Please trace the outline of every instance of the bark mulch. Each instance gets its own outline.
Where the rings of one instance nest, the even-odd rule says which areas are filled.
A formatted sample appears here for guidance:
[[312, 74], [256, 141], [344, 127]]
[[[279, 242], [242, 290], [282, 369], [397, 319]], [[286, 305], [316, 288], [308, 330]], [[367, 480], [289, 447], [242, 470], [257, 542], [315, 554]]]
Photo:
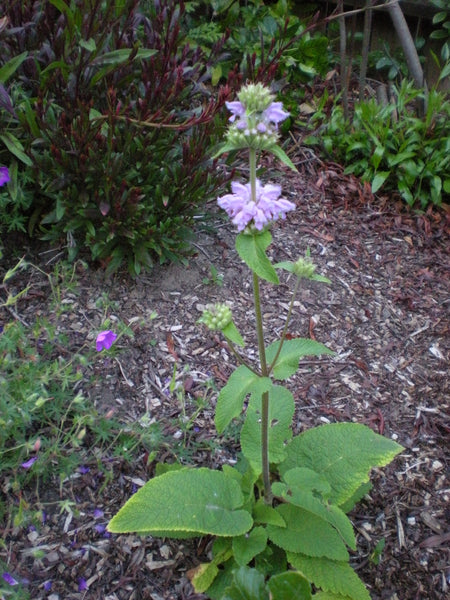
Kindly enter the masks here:
[[[274, 226], [270, 254], [276, 261], [297, 259], [308, 247], [319, 271], [332, 279], [332, 286], [304, 284], [297, 298], [289, 335], [315, 338], [337, 352], [335, 356], [304, 361], [297, 375], [288, 382], [297, 402], [294, 433], [322, 423], [349, 421], [364, 423], [402, 444], [406, 450], [387, 468], [373, 471], [374, 489], [350, 516], [357, 530], [358, 548], [351, 561], [375, 600], [443, 600], [448, 597], [450, 582], [450, 493], [449, 470], [450, 405], [448, 369], [449, 349], [449, 212], [445, 208], [421, 214], [407, 211], [395, 198], [376, 197], [356, 179], [343, 173], [341, 166], [321, 162], [310, 152], [292, 147], [290, 153], [300, 173], [281, 172], [284, 194], [298, 205], [297, 212]], [[81, 389], [103, 414], [112, 414], [128, 427], [138, 421], [157, 427], [164, 439], [154, 460], [144, 452], [131, 464], [111, 453], [101, 456], [102, 473], [95, 459], [61, 484], [54, 478], [39, 488], [21, 489], [21, 495], [32, 508], [45, 507], [46, 523], [34, 528], [1, 524], [0, 558], [16, 578], [26, 580], [31, 599], [194, 600], [204, 597], [193, 592], [185, 573], [206, 558], [209, 540], [181, 542], [129, 535], [109, 536], [103, 527], [137, 488], [153, 475], [156, 460], [179, 460], [216, 468], [236, 457], [235, 429], [219, 439], [213, 425], [216, 390], [221, 387], [236, 365], [220, 338], [201, 329], [196, 322], [207, 302], [228, 301], [248, 344], [248, 357], [254, 350], [251, 277], [235, 252], [233, 229], [211, 205], [213, 215], [210, 228], [196, 230], [195, 255], [184, 265], [161, 266], [133, 281], [123, 273], [106, 280], [102, 272], [78, 266], [78, 290], [63, 290], [61, 301], [71, 306], [54, 325], [68, 333], [74, 352], [83, 340], [92, 343], [106, 313], [96, 303], [105, 292], [110, 300], [106, 312], [111, 319], [121, 319], [134, 331], [134, 339], [121, 337], [116, 358], [102, 353], [88, 369]], [[281, 333], [293, 283], [285, 275], [278, 287], [263, 284], [264, 313], [269, 341]], [[48, 315], [48, 294], [31, 294], [48, 286], [46, 277], [35, 270], [26, 276], [31, 290], [15, 307], [17, 315], [31, 321], [35, 314]], [[19, 255], [26, 251], [48, 273], [58, 252], [43, 246], [16, 249]], [[211, 280], [211, 264], [223, 278], [223, 286]], [[18, 495], [11, 490], [0, 492], [12, 504], [18, 501]], [[61, 510], [62, 499], [74, 501], [73, 510]], [[0, 321], [7, 322], [15, 317], [2, 308]], [[170, 381], [174, 376], [179, 388], [171, 392]], [[380, 558], [375, 549], [385, 543]]]

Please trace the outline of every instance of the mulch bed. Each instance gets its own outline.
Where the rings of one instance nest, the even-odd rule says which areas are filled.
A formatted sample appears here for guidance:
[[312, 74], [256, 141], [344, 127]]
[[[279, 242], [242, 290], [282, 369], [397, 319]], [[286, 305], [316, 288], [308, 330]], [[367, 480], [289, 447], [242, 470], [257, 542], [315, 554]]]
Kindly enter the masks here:
[[[304, 284], [298, 296], [288, 335], [314, 338], [335, 350], [337, 356], [306, 360], [289, 384], [297, 402], [294, 433], [322, 423], [345, 421], [361, 422], [404, 445], [405, 451], [387, 468], [373, 472], [374, 489], [350, 516], [357, 530], [358, 549], [351, 561], [375, 600], [445, 600], [450, 586], [450, 503], [449, 462], [450, 412], [448, 367], [449, 351], [449, 210], [440, 209], [421, 214], [406, 211], [395, 198], [377, 197], [338, 165], [322, 163], [308, 151], [292, 146], [291, 155], [300, 173], [281, 172], [284, 195], [297, 204], [297, 212], [274, 226], [270, 253], [275, 261], [298, 259], [309, 247], [319, 272], [331, 278], [332, 285]], [[206, 332], [196, 323], [206, 303], [229, 300], [237, 323], [248, 342], [248, 357], [254, 349], [251, 279], [234, 249], [234, 231], [217, 211], [210, 229], [196, 231], [196, 254], [187, 265], [160, 266], [133, 281], [124, 272], [106, 280], [102, 272], [78, 266], [78, 292], [63, 291], [63, 301], [72, 307], [54, 323], [69, 334], [75, 352], [83, 341], [92, 342], [105, 313], [95, 305], [104, 291], [110, 299], [108, 317], [121, 319], [134, 330], [134, 339], [121, 338], [116, 360], [102, 354], [90, 367], [82, 390], [103, 413], [113, 412], [125, 424], [144, 418], [160, 424], [167, 439], [175, 440], [162, 448], [156, 460], [175, 460], [182, 431], [180, 418], [192, 415], [203, 393], [207, 404], [194, 421], [185, 442], [192, 464], [216, 467], [235, 458], [236, 445], [232, 438], [218, 439], [213, 424], [215, 392], [204, 386], [212, 377], [219, 389], [235, 367], [233, 358], [218, 336]], [[57, 479], [52, 484], [20, 491], [30, 506], [45, 508], [46, 522], [37, 528], [0, 524], [3, 540], [0, 556], [17, 579], [26, 581], [31, 599], [193, 600], [205, 597], [194, 593], [186, 575], [188, 570], [206, 558], [210, 540], [182, 542], [130, 535], [110, 536], [103, 527], [133, 492], [155, 472], [144, 453], [132, 466], [119, 458], [103, 457], [105, 476], [94, 461], [65, 481], [60, 489]], [[283, 327], [292, 283], [286, 275], [278, 287], [262, 284], [268, 340], [275, 339]], [[15, 308], [18, 315], [30, 321], [37, 314], [48, 315], [47, 294], [27, 294]], [[47, 272], [58, 252], [40, 245], [16, 250], [27, 254]], [[26, 275], [30, 290], [44, 290], [48, 280], [36, 270]], [[168, 387], [176, 365], [176, 379], [185, 393], [185, 407]], [[212, 264], [223, 277], [223, 286], [207, 284]], [[75, 509], [61, 512], [58, 500], [70, 499]], [[386, 542], [378, 565], [373, 553], [382, 539]], [[12, 313], [1, 309], [0, 322], [10, 321]], [[8, 502], [17, 503], [17, 496], [8, 489]], [[270, 174], [274, 165], [266, 162]]]

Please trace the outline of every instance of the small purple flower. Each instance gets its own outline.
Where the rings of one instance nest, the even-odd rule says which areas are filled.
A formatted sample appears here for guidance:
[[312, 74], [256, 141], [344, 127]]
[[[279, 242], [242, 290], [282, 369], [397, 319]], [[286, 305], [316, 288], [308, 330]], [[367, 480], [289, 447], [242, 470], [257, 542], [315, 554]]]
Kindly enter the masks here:
[[0, 187], [6, 184], [10, 181], [9, 171], [7, 167], [3, 166], [0, 166]]
[[79, 578], [78, 581], [78, 590], [79, 592], [84, 591], [88, 589], [88, 585], [85, 579], [83, 578]]
[[284, 198], [280, 198], [281, 190], [281, 186], [272, 184], [267, 184], [263, 186], [259, 180], [256, 180], [256, 202], [252, 199], [250, 183], [244, 184], [237, 182], [232, 182], [231, 187], [233, 193], [218, 198], [218, 205], [226, 211], [240, 232], [252, 225], [260, 231], [271, 222], [280, 218], [285, 218], [287, 212], [295, 209], [295, 205]]
[[25, 469], [28, 469], [36, 462], [37, 458], [36, 456], [31, 458], [28, 461], [21, 463], [21, 467]]
[[78, 468], [79, 473], [84, 474], [86, 474], [90, 472], [90, 468], [88, 466], [84, 465], [80, 465]]
[[45, 591], [50, 591], [52, 587], [52, 581], [50, 580], [48, 580], [44, 582], [43, 586]]
[[283, 106], [281, 102], [272, 102], [269, 106], [263, 113], [263, 118], [268, 121], [277, 124], [286, 119], [290, 114], [290, 113], [283, 110]]
[[18, 582], [10, 573], [6, 572], [2, 574], [2, 577], [6, 583], [7, 583], [11, 586], [19, 585], [18, 584]]
[[94, 514], [94, 518], [101, 518], [105, 515], [104, 514], [103, 510], [96, 508], [94, 511], [93, 516]]
[[100, 351], [104, 349], [110, 349], [112, 345], [117, 338], [117, 335], [113, 331], [107, 330], [99, 333], [96, 339], [96, 351]]
[[105, 532], [106, 528], [106, 525], [104, 524], [96, 524], [94, 527], [97, 532], [97, 533], [101, 534]]
[[232, 116], [229, 119], [230, 122], [234, 122], [237, 116], [238, 118], [243, 117], [245, 113], [245, 108], [243, 104], [239, 101], [235, 101], [231, 102], [226, 102], [226, 105], [228, 109], [232, 112]]

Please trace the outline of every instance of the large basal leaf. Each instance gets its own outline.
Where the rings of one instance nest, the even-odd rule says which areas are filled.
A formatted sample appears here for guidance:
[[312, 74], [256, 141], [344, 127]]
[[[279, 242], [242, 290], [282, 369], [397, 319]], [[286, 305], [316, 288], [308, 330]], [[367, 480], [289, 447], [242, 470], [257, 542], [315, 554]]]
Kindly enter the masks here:
[[245, 366], [241, 365], [231, 375], [227, 383], [221, 390], [218, 396], [216, 406], [215, 423], [217, 431], [221, 433], [233, 418], [237, 417], [241, 414], [245, 397], [256, 388], [262, 392], [268, 389], [272, 384], [271, 380], [267, 378], [261, 378]]
[[236, 238], [236, 249], [241, 259], [261, 278], [275, 284], [279, 284], [279, 280], [275, 270], [267, 256], [265, 251], [271, 242], [272, 237], [269, 231], [265, 231], [251, 234], [240, 233]]
[[[311, 339], [301, 338], [296, 338], [289, 340], [285, 340], [282, 347], [281, 351], [273, 368], [273, 374], [276, 379], [286, 379], [293, 375], [298, 369], [300, 359], [306, 356], [316, 356], [324, 354], [335, 354], [324, 345]], [[266, 356], [268, 364], [271, 365], [275, 357], [279, 347], [280, 341], [276, 341], [268, 346], [266, 350]]]
[[290, 571], [273, 576], [269, 581], [268, 585], [271, 600], [311, 600], [311, 587], [308, 581], [299, 573]]
[[234, 558], [239, 565], [244, 566], [248, 564], [253, 558], [264, 550], [267, 544], [267, 533], [263, 527], [255, 527], [252, 531], [242, 536], [234, 537], [232, 543]]
[[324, 558], [317, 558], [288, 552], [287, 556], [289, 563], [317, 587], [326, 592], [331, 592], [343, 595], [346, 599], [350, 598], [353, 600], [371, 600], [368, 592], [365, 586], [347, 562], [340, 562]]
[[313, 600], [349, 600], [349, 596], [344, 596], [340, 594], [335, 593], [331, 592], [321, 591], [313, 595]]
[[[326, 503], [321, 496], [317, 489], [323, 483], [319, 480], [318, 487], [312, 480], [311, 474], [312, 472], [308, 469], [295, 468], [286, 472], [284, 476], [285, 483], [281, 482], [274, 482], [272, 490], [274, 494], [283, 498], [289, 503], [304, 509], [314, 514], [330, 524], [337, 530], [346, 544], [355, 551], [356, 549], [356, 542], [353, 527], [350, 521], [346, 515], [338, 506]], [[320, 475], [316, 474], [319, 479]]]
[[306, 467], [324, 476], [331, 485], [331, 493], [328, 499], [332, 504], [341, 505], [354, 494], [361, 484], [368, 481], [370, 469], [375, 466], [385, 466], [403, 449], [399, 444], [375, 433], [368, 427], [361, 424], [351, 423], [336, 423], [321, 426], [307, 430], [290, 441], [287, 447], [287, 457], [279, 467], [280, 473], [285, 474], [288, 470], [298, 467]]
[[[228, 544], [228, 538], [224, 547], [214, 554], [213, 560], [209, 563], [204, 563], [187, 572], [187, 574], [192, 583], [196, 592], [201, 593], [205, 592], [212, 584], [219, 572], [218, 566], [226, 562], [231, 558], [233, 553], [231, 547], [231, 543]], [[217, 538], [217, 540], [226, 540], [223, 538]]]
[[[280, 386], [272, 385], [269, 391], [269, 429], [268, 433], [269, 443], [269, 462], [277, 464], [286, 458], [286, 442], [292, 438], [291, 423], [295, 408], [293, 396], [286, 388]], [[241, 431], [241, 447], [244, 455], [256, 473], [260, 473], [262, 469], [261, 450], [261, 411], [262, 401], [260, 393], [252, 393], [247, 410], [246, 419]]]
[[233, 584], [225, 590], [222, 600], [269, 600], [269, 595], [265, 587], [264, 576], [255, 569], [243, 566], [236, 570], [233, 574]]
[[238, 483], [232, 478], [226, 476], [223, 472], [202, 468], [169, 472], [150, 480], [135, 494], [127, 502], [112, 519], [108, 525], [108, 530], [113, 533], [137, 532], [174, 538], [184, 534], [228, 536], [242, 535], [250, 529], [253, 522], [251, 516], [247, 511], [239, 510], [243, 502], [243, 496]]
[[287, 551], [296, 553], [300, 553], [315, 557], [325, 557], [340, 561], [348, 560], [348, 553], [341, 537], [331, 525], [311, 512], [290, 504], [281, 504], [276, 508], [286, 523], [286, 527], [282, 528], [274, 525], [267, 525], [266, 529], [270, 540]]

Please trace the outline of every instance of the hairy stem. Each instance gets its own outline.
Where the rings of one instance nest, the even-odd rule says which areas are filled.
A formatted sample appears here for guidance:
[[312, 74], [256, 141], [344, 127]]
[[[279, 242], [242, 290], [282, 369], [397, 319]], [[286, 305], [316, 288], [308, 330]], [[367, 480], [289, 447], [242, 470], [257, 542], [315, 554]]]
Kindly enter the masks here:
[[291, 299], [284, 327], [281, 336], [279, 345], [276, 353], [271, 363], [268, 367], [268, 374], [269, 376], [277, 361], [279, 356], [286, 337], [287, 332], [292, 312], [294, 303], [298, 290], [300, 282], [300, 278], [297, 279], [295, 286]]
[[[271, 504], [273, 499], [270, 480], [269, 458], [268, 454], [269, 448], [268, 432], [269, 410], [269, 395], [267, 391], [262, 394], [261, 417], [261, 446], [262, 472], [264, 491], [264, 499], [267, 504]], [[259, 277], [253, 272], [253, 283], [254, 301], [256, 320], [258, 346], [261, 370], [261, 374], [264, 378], [268, 376], [268, 371], [265, 348], [260, 296]]]

